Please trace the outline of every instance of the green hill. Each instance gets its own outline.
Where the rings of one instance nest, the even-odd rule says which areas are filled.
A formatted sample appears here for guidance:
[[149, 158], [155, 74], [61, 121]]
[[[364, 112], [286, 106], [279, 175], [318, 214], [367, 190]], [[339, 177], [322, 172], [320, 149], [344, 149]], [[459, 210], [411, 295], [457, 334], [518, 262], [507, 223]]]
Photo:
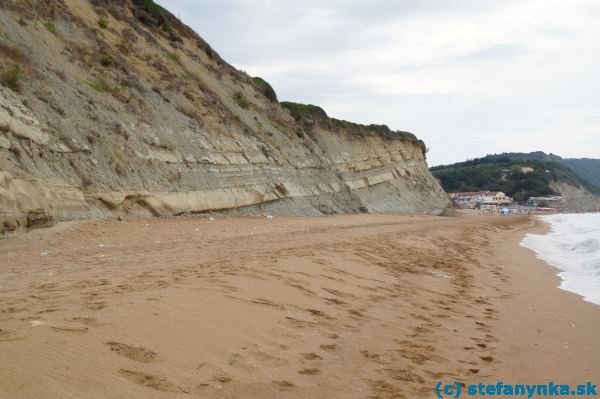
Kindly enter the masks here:
[[596, 186], [600, 186], [600, 159], [595, 159], [585, 158], [577, 159], [573, 158], [571, 159], [561, 159], [560, 162], [566, 165], [575, 172], [575, 173], [584, 178]]
[[548, 155], [542, 152], [528, 153], [509, 153], [489, 155], [488, 156], [450, 165], [442, 165], [431, 168], [432, 173], [439, 179], [444, 189], [448, 192], [491, 190], [503, 191], [517, 201], [525, 201], [529, 196], [560, 195], [555, 188], [560, 185], [566, 185], [582, 189], [596, 195], [600, 195], [600, 187], [585, 179], [560, 157], [552, 154]]

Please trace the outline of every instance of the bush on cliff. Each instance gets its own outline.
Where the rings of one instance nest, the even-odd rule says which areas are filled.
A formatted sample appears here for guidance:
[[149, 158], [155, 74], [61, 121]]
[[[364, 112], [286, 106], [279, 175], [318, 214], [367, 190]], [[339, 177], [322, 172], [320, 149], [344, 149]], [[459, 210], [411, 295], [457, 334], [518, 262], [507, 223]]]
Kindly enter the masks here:
[[21, 70], [19, 64], [14, 63], [9, 66], [2, 71], [0, 75], [0, 82], [3, 86], [7, 87], [13, 91], [17, 93], [21, 93], [21, 82], [20, 84]]
[[252, 80], [262, 94], [266, 96], [271, 102], [278, 102], [278, 99], [275, 91], [271, 85], [266, 81], [260, 77], [252, 77]]

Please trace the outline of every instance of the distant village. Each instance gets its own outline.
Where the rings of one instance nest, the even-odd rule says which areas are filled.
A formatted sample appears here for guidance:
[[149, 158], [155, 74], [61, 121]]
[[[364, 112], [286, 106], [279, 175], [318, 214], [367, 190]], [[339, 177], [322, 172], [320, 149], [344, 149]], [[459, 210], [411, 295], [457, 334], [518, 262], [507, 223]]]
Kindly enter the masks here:
[[506, 195], [502, 192], [494, 191], [480, 191], [476, 192], [467, 192], [451, 193], [450, 196], [457, 208], [477, 210], [483, 214], [502, 214], [506, 215], [513, 214], [565, 210], [565, 202], [563, 197], [559, 196], [533, 197], [529, 197], [527, 201], [520, 204], [514, 203], [512, 198]]

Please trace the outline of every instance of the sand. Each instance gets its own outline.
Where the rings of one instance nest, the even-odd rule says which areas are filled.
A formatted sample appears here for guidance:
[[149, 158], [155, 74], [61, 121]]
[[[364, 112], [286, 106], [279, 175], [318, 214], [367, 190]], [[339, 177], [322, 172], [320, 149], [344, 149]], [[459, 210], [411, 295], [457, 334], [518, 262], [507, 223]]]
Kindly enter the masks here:
[[577, 295], [559, 290], [555, 271], [517, 243], [527, 231], [542, 231], [545, 227], [532, 218], [355, 215], [318, 218], [185, 218], [71, 223], [0, 241], [0, 398], [400, 398], [433, 397], [436, 381], [542, 383], [552, 380], [563, 383], [600, 382], [600, 306], [584, 302]]

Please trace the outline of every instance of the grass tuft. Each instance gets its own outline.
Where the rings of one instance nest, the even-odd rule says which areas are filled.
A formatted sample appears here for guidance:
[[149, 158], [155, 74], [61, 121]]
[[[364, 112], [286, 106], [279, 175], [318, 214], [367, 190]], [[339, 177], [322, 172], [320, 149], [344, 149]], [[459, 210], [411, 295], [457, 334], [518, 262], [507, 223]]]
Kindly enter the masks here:
[[110, 66], [113, 62], [114, 60], [111, 54], [106, 53], [101, 57], [100, 62], [101, 65], [106, 67]]
[[177, 53], [173, 52], [169, 52], [167, 55], [167, 56], [170, 60], [175, 62], [179, 62], [179, 57]]
[[250, 107], [250, 103], [244, 96], [241, 92], [236, 92], [233, 98], [236, 103], [240, 108], [247, 109]]
[[97, 22], [98, 26], [103, 29], [106, 29], [108, 26], [108, 19], [105, 17], [100, 17]]
[[106, 84], [103, 81], [99, 80], [96, 80], [92, 81], [87, 81], [86, 84], [96, 91], [99, 92], [103, 92], [107, 90]]
[[3, 86], [7, 87], [13, 91], [17, 93], [21, 93], [21, 84], [20, 80], [21, 76], [21, 70], [20, 65], [15, 63], [11, 65], [0, 73], [0, 81]]
[[43, 24], [49, 32], [55, 35], [57, 34], [57, 31], [55, 25], [52, 21], [44, 21]]
[[144, 0], [144, 7], [145, 11], [152, 15], [156, 20], [158, 24], [165, 32], [170, 33], [172, 32], [172, 28], [162, 13], [160, 6], [156, 4], [153, 0]]

